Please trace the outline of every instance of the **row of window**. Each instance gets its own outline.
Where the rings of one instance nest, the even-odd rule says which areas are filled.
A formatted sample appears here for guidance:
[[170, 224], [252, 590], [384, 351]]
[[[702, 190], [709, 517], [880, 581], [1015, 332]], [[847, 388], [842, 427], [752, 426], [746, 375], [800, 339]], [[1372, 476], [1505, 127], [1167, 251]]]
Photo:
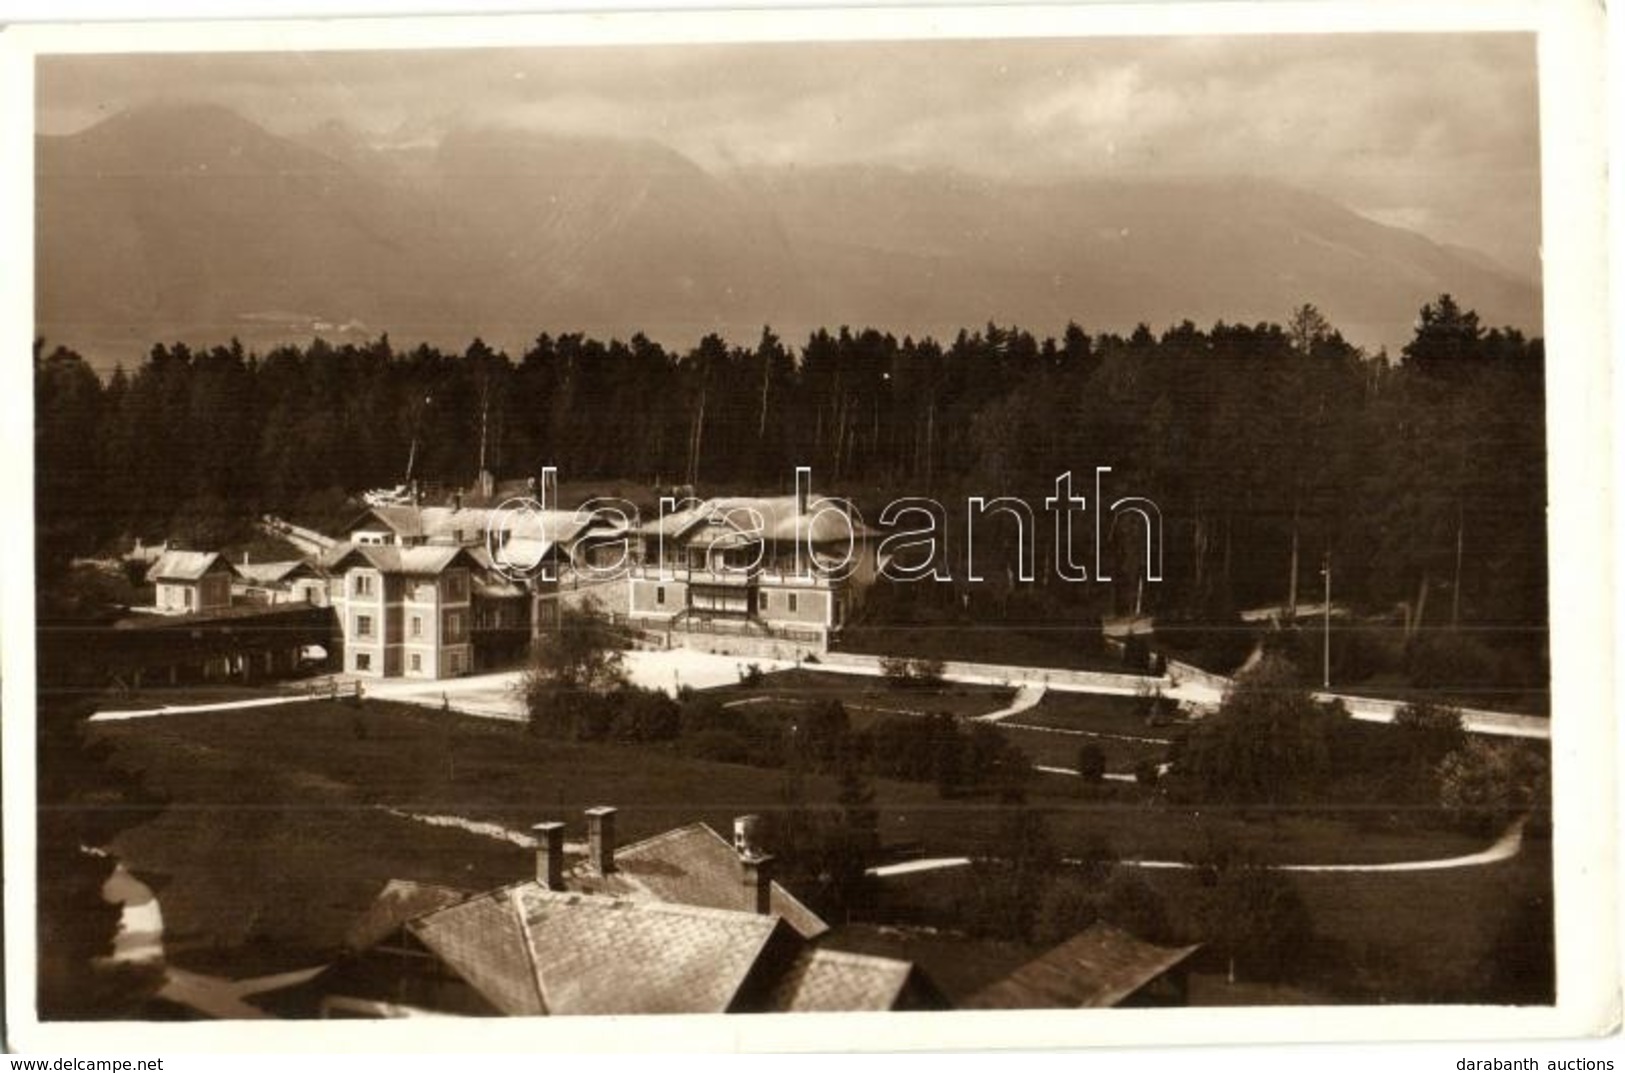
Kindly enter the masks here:
[[[447, 612], [443, 640], [448, 643], [457, 643], [462, 639], [463, 625], [463, 616], [461, 612]], [[355, 636], [362, 638], [374, 637], [374, 616], [365, 614], [356, 615]], [[410, 637], [419, 638], [423, 636], [423, 616], [413, 615], [409, 620]]]
[[[445, 597], [450, 602], [459, 602], [468, 598], [468, 578], [466, 573], [456, 572], [445, 575], [444, 581]], [[370, 596], [376, 591], [374, 586], [375, 575], [368, 573], [357, 573], [352, 576], [351, 585], [352, 595], [359, 597]]]
[[[463, 671], [463, 661], [461, 653], [450, 653], [448, 657], [448, 673], [453, 676], [460, 675]], [[372, 668], [370, 653], [359, 652], [355, 654], [354, 669], [359, 672], [370, 672]], [[422, 653], [411, 653], [409, 659], [409, 666], [412, 673], [423, 673]]]
[[[757, 610], [763, 612], [767, 611], [769, 594], [767, 590], [759, 590], [757, 596]], [[787, 613], [792, 614], [798, 613], [798, 593], [787, 593]], [[666, 586], [660, 585], [656, 587], [655, 600], [656, 606], [664, 606], [666, 602]]]

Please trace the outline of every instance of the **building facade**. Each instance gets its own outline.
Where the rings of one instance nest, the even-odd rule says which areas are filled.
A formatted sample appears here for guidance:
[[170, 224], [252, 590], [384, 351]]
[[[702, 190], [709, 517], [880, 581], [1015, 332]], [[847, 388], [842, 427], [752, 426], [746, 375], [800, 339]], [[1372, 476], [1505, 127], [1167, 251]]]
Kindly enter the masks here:
[[844, 501], [821, 497], [786, 496], [765, 498], [720, 498], [690, 504], [637, 528], [642, 560], [631, 569], [628, 614], [635, 626], [670, 633], [674, 640], [702, 636], [718, 647], [728, 647], [729, 639], [775, 639], [815, 652], [827, 649], [830, 638], [850, 620], [876, 575], [876, 539]]
[[230, 563], [218, 553], [170, 550], [162, 553], [146, 573], [147, 580], [155, 585], [155, 609], [167, 614], [213, 613], [231, 607], [232, 584], [236, 574]]
[[331, 603], [340, 621], [343, 638], [342, 671], [362, 676], [434, 678], [457, 677], [473, 670], [473, 577], [481, 566], [465, 548], [414, 547], [404, 548], [373, 545], [342, 545], [328, 564]]

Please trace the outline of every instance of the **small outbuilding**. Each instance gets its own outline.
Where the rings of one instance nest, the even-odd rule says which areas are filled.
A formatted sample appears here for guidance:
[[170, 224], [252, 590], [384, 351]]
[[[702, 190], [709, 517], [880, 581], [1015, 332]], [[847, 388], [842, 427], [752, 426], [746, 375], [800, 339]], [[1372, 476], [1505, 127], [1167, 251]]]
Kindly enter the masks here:
[[166, 550], [149, 569], [145, 579], [156, 586], [155, 609], [162, 613], [173, 614], [208, 613], [228, 609], [231, 605], [232, 581], [238, 576], [231, 564], [217, 552]]
[[1187, 1003], [1188, 962], [1200, 945], [1165, 946], [1144, 941], [1128, 932], [1105, 923], [1095, 924], [967, 999], [965, 1008], [996, 1009], [1085, 1009], [1089, 1008], [1183, 1006]]

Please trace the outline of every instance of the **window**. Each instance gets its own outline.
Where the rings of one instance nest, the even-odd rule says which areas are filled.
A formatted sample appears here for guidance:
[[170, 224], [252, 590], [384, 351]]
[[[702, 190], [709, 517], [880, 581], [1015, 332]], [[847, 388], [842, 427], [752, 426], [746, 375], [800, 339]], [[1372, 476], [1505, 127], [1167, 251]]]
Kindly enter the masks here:
[[657, 586], [656, 591], [656, 599], [655, 601], [657, 605], [664, 605], [666, 601], [666, 591], [664, 586]]
[[411, 636], [417, 638], [422, 636], [422, 617], [414, 615], [411, 619]]
[[370, 654], [364, 653], [357, 653], [355, 657], [355, 671], [370, 671]]
[[444, 588], [445, 597], [448, 601], [459, 602], [467, 598], [468, 577], [465, 571], [459, 571], [445, 575]]
[[787, 596], [787, 611], [792, 614], [797, 613], [798, 609], [798, 594], [792, 593]]
[[410, 658], [410, 662], [411, 670], [415, 673], [421, 672], [422, 666], [421, 654], [413, 653]]
[[454, 643], [461, 640], [462, 628], [462, 616], [460, 612], [448, 612], [446, 619], [446, 624], [444, 640], [448, 643]]
[[758, 592], [757, 606], [759, 611], [765, 612], [768, 607], [768, 593], [764, 589]]
[[356, 574], [353, 579], [353, 594], [357, 596], [364, 596], [371, 595], [372, 591], [372, 577], [368, 574]]
[[194, 592], [192, 587], [183, 587], [184, 597], [184, 605], [186, 609], [191, 610], [194, 605]]
[[449, 658], [449, 663], [448, 668], [451, 675], [456, 676], [461, 674], [463, 670], [463, 661], [460, 653], [452, 653]]
[[372, 616], [368, 615], [359, 615], [356, 619], [356, 633], [358, 637], [372, 637]]

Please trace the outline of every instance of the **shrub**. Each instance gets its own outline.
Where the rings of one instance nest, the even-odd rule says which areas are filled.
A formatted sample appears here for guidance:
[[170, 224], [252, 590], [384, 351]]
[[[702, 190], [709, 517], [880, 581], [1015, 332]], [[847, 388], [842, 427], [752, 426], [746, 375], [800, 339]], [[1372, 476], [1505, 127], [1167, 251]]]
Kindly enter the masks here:
[[1474, 738], [1442, 760], [1437, 769], [1440, 805], [1461, 825], [1478, 833], [1488, 834], [1536, 804], [1545, 778], [1544, 763], [1524, 749]]
[[1149, 758], [1145, 758], [1136, 763], [1134, 769], [1135, 780], [1138, 784], [1146, 786], [1153, 786], [1157, 784], [1160, 778], [1160, 769], [1157, 762]]
[[759, 663], [752, 662], [739, 670], [739, 679], [742, 685], [752, 688], [759, 687], [763, 682], [765, 675]]
[[1395, 713], [1394, 725], [1406, 738], [1413, 755], [1420, 761], [1432, 766], [1467, 743], [1460, 710], [1452, 707], [1424, 702], [1414, 702], [1401, 706]]
[[1300, 686], [1290, 665], [1270, 656], [1237, 680], [1216, 713], [1193, 728], [1180, 764], [1208, 799], [1246, 804], [1278, 804], [1317, 790], [1330, 775], [1331, 744], [1338, 721]]
[[883, 657], [880, 661], [881, 672], [890, 687], [896, 689], [927, 689], [942, 686], [945, 669], [944, 661], [935, 659], [899, 657]]
[[1279, 873], [1255, 867], [1230, 868], [1221, 875], [1209, 901], [1206, 930], [1217, 948], [1227, 956], [1232, 980], [1238, 968], [1260, 978], [1276, 981], [1298, 962], [1312, 936], [1312, 923], [1297, 887]]

